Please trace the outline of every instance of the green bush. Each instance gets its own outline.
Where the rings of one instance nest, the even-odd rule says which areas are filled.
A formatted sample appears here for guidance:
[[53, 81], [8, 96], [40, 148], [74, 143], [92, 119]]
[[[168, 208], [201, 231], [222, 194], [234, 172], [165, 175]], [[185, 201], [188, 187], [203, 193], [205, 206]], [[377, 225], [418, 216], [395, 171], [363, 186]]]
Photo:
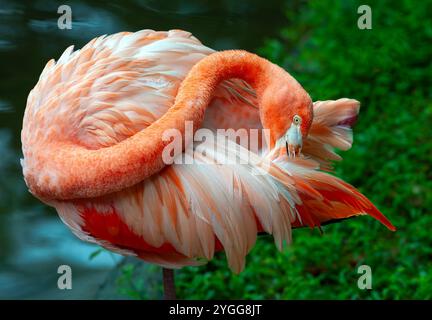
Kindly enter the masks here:
[[[373, 30], [359, 30], [357, 26], [357, 8], [364, 2], [356, 1], [325, 1], [319, 0], [286, 5], [287, 27], [282, 30], [278, 39], [268, 39], [259, 53], [288, 70], [302, 84], [315, 100], [333, 99], [347, 97], [358, 99], [362, 104], [359, 120], [355, 128], [355, 143], [350, 151], [343, 153], [344, 161], [336, 165], [336, 174], [357, 187], [377, 205], [399, 229], [396, 233], [390, 232], [372, 218], [363, 217], [324, 227], [324, 236], [315, 230], [302, 229], [294, 231], [292, 245], [282, 253], [277, 252], [270, 237], [260, 238], [248, 258], [246, 269], [239, 275], [231, 274], [221, 253], [205, 267], [183, 269], [177, 273], [179, 297], [188, 299], [197, 298], [333, 299], [432, 299], [432, 238], [429, 232], [432, 225], [432, 172], [431, 168], [432, 140], [431, 68], [432, 42], [431, 1], [383, 1], [371, 3], [373, 22]], [[373, 290], [363, 290], [357, 288], [357, 267], [363, 264], [371, 265], [373, 273]]]

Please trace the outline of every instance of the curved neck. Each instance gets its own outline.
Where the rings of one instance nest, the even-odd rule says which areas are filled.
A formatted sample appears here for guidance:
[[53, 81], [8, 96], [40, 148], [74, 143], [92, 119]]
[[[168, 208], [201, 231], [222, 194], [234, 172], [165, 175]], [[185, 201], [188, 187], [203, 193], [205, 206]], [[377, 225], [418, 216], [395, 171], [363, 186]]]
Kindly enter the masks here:
[[274, 105], [267, 105], [262, 103], [263, 97], [268, 97], [274, 95], [275, 87], [284, 86], [292, 92], [304, 91], [296, 80], [283, 69], [267, 60], [256, 55], [242, 50], [227, 50], [212, 54], [198, 62], [190, 71], [182, 83], [177, 94], [174, 105], [168, 111], [161, 119], [160, 124], [158, 120], [152, 125], [157, 126], [163, 123], [165, 124], [164, 130], [170, 129], [168, 123], [164, 123], [164, 120], [169, 117], [176, 117], [178, 125], [181, 120], [183, 123], [174, 127], [183, 133], [184, 125], [185, 121], [193, 121], [193, 128], [194, 132], [200, 128], [207, 107], [210, 103], [217, 87], [222, 81], [235, 78], [241, 79], [247, 82], [256, 91], [261, 122], [264, 128], [271, 130], [271, 145], [274, 145], [275, 140], [285, 132], [287, 128], [278, 128], [274, 125], [276, 121], [271, 121], [267, 115], [268, 113], [275, 114], [274, 109], [278, 108]]
[[[256, 90], [260, 107], [262, 109], [260, 100], [271, 82], [276, 79], [280, 80], [288, 75], [283, 69], [256, 55], [243, 51], [234, 50], [215, 53], [205, 58], [195, 65], [182, 83], [174, 104], [162, 117], [145, 129], [113, 146], [96, 150], [90, 150], [72, 143], [61, 144], [57, 141], [47, 150], [40, 151], [37, 160], [31, 159], [32, 155], [24, 154], [25, 162], [24, 175], [31, 191], [41, 199], [46, 200], [55, 199], [59, 200], [96, 197], [122, 190], [138, 183], [161, 170], [165, 165], [162, 159], [163, 149], [171, 142], [162, 140], [165, 131], [173, 128], [178, 130], [184, 135], [186, 121], [193, 121], [194, 132], [199, 129], [203, 120], [205, 111], [211, 100], [215, 89], [222, 80], [233, 78], [240, 78], [246, 81]], [[55, 182], [49, 177], [55, 176]], [[261, 119], [263, 120], [262, 111], [260, 110]], [[263, 127], [267, 127], [263, 121]]]
[[279, 67], [256, 55], [245, 51], [237, 50], [229, 50], [215, 53], [203, 59], [192, 68], [180, 87], [176, 98], [174, 107], [178, 105], [184, 105], [187, 100], [194, 99], [199, 100], [202, 107], [206, 107], [212, 98], [213, 92], [219, 83], [227, 79], [238, 78], [244, 80], [250, 84], [256, 91], [259, 99], [263, 92], [270, 82], [271, 76], [282, 71]]

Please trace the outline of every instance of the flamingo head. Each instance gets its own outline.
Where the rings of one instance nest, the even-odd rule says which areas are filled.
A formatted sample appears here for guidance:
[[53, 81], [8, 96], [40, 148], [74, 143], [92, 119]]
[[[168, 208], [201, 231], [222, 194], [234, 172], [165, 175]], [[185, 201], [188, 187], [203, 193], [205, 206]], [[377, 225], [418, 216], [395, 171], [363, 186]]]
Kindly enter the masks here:
[[288, 155], [296, 156], [300, 153], [303, 143], [307, 136], [313, 120], [313, 106], [312, 101], [308, 93], [294, 80], [289, 86], [284, 86], [282, 82], [276, 84], [271, 90], [267, 90], [263, 96], [262, 102], [262, 119], [264, 127], [270, 129], [271, 133], [271, 139], [275, 148], [285, 147], [287, 151]]

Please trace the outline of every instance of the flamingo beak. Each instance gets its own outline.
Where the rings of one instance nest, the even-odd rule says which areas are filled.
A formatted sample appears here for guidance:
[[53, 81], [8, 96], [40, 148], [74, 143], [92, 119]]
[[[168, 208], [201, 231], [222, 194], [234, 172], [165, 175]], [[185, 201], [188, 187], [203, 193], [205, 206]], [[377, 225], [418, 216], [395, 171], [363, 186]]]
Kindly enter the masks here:
[[276, 153], [282, 151], [285, 144], [286, 151], [289, 158], [293, 157], [300, 156], [303, 143], [303, 137], [301, 127], [302, 119], [297, 115], [295, 115], [291, 124], [289, 128], [284, 135], [283, 135], [277, 140], [273, 149], [268, 156], [271, 158], [277, 156]]
[[290, 157], [294, 157], [299, 156], [303, 145], [302, 140], [302, 135], [300, 125], [299, 125], [292, 123], [291, 126], [285, 135], [287, 155]]

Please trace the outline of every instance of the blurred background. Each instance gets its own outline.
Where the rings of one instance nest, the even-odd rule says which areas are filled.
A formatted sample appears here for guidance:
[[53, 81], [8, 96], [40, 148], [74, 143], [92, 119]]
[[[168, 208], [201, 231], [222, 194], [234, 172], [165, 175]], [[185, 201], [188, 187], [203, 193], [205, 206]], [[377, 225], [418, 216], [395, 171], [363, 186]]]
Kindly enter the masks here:
[[[354, 98], [362, 102], [359, 120], [355, 128], [353, 148], [343, 154], [344, 161], [336, 164], [335, 174], [357, 187], [377, 205], [399, 229], [393, 234], [371, 218], [363, 217], [323, 227], [324, 233], [306, 229], [294, 231], [292, 246], [278, 253], [271, 237], [260, 237], [256, 246], [249, 255], [245, 271], [238, 275], [231, 274], [222, 253], [204, 267], [186, 268], [176, 272], [179, 299], [432, 299], [432, 291], [432, 118], [431, 85], [432, 1], [376, 1], [369, 3], [372, 10], [372, 30], [359, 30], [357, 8], [365, 1], [288, 1], [278, 0], [166, 1], [146, 0], [124, 1], [0, 1], [0, 299], [84, 299], [113, 298], [136, 299], [157, 298], [161, 296], [160, 269], [121, 257], [80, 241], [74, 237], [52, 209], [45, 206], [29, 194], [23, 180], [19, 160], [21, 156], [20, 130], [27, 97], [48, 59], [59, 57], [66, 47], [72, 44], [79, 48], [96, 36], [122, 31], [184, 29], [190, 31], [206, 45], [218, 50], [240, 48], [255, 52], [280, 65], [293, 74], [316, 101], [344, 97]], [[73, 272], [73, 290], [57, 289], [57, 267], [64, 264], [71, 265]], [[359, 290], [357, 267], [364, 264], [369, 265], [373, 273], [373, 290]], [[66, 4], [72, 8], [72, 30], [58, 30], [58, 6]]]

